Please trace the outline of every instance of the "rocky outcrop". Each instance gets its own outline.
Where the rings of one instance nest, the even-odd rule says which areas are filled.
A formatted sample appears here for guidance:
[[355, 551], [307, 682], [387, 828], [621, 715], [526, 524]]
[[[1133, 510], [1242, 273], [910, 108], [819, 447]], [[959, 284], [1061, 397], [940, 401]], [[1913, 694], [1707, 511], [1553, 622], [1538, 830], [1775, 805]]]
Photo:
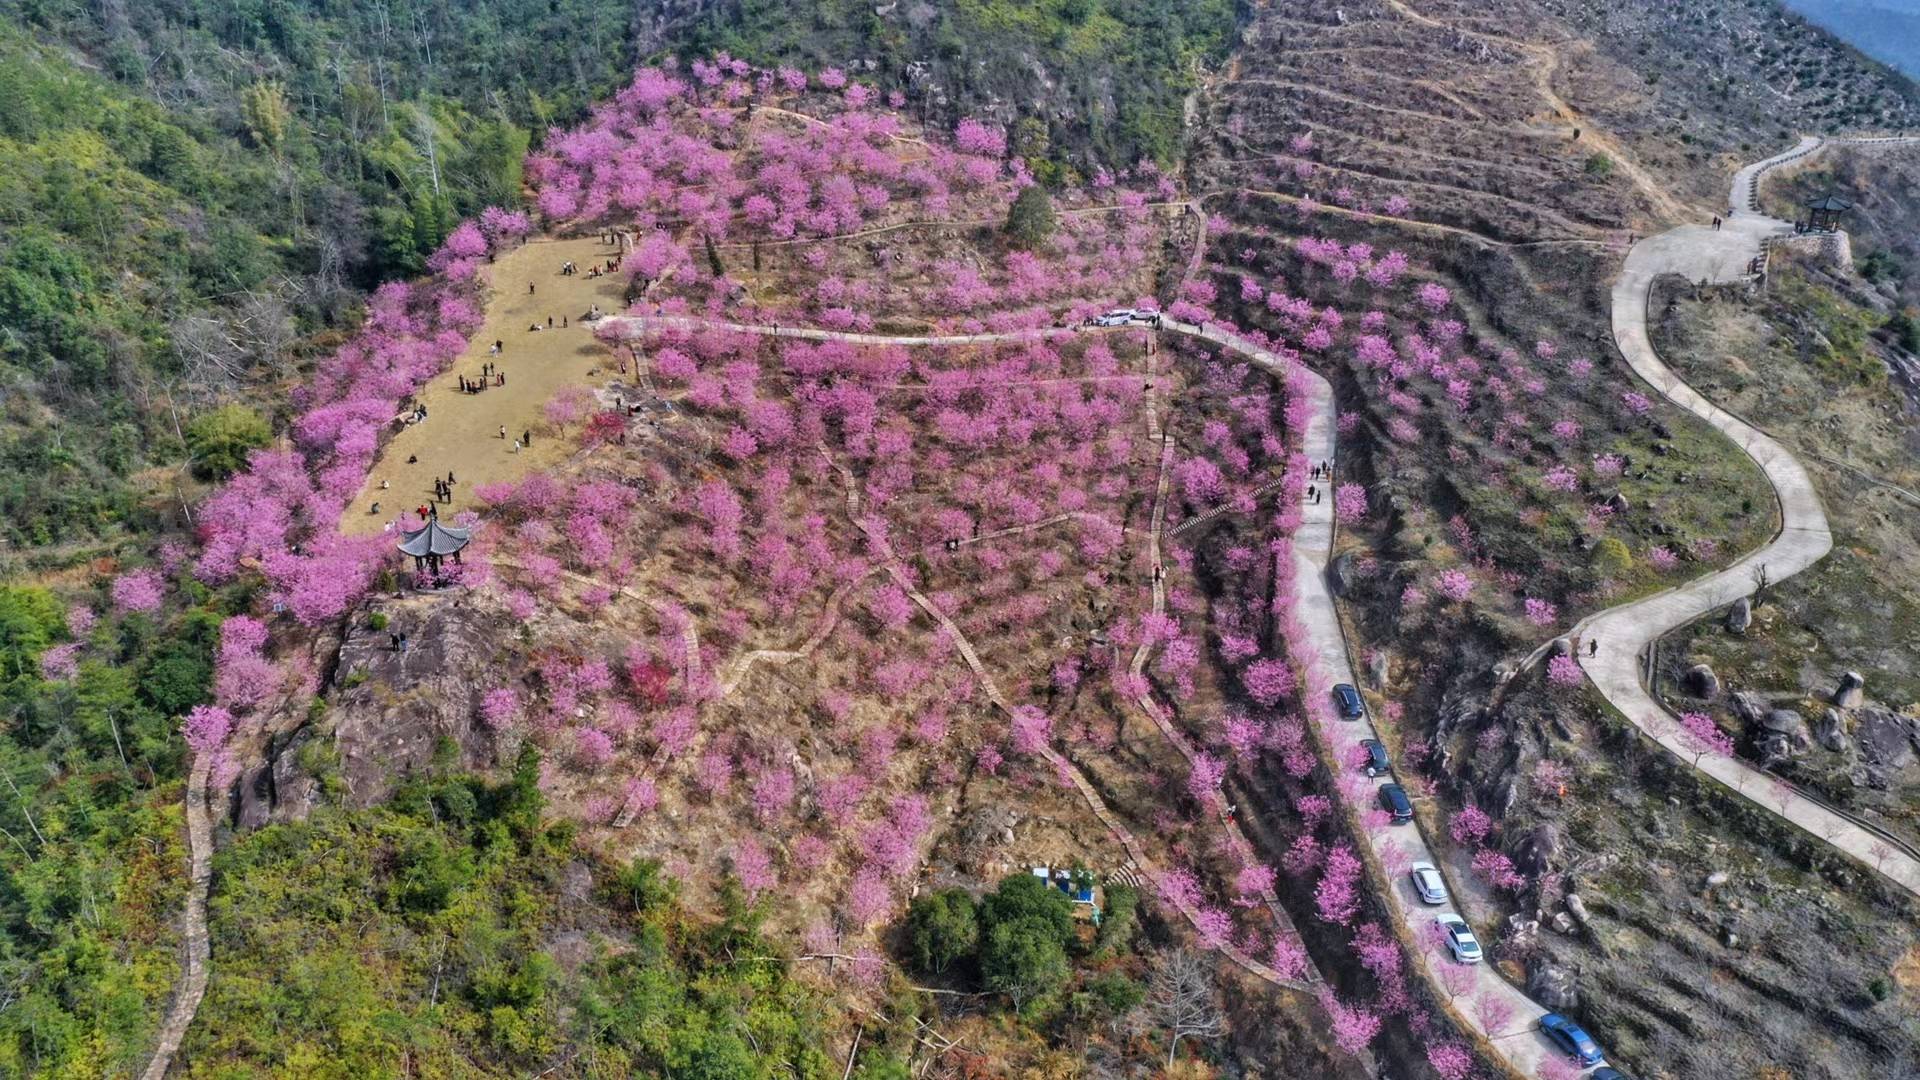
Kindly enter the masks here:
[[[265, 761], [244, 772], [239, 781], [237, 822], [242, 828], [304, 818], [326, 794], [358, 808], [385, 800], [406, 776], [431, 764], [443, 744], [451, 748], [457, 768], [477, 770], [495, 765], [494, 737], [476, 722], [480, 698], [519, 665], [503, 662], [517, 640], [516, 625], [503, 612], [484, 605], [470, 594], [451, 593], [374, 602], [373, 607], [389, 618], [386, 630], [372, 631], [365, 611], [354, 616], [325, 694], [329, 707], [292, 733], [267, 745]], [[406, 633], [406, 650], [394, 650], [391, 634]]]
[[1855, 735], [1865, 765], [1878, 784], [1883, 786], [1894, 775], [1914, 765], [1920, 758], [1920, 722], [1911, 717], [1878, 707], [1868, 707], [1857, 711]]

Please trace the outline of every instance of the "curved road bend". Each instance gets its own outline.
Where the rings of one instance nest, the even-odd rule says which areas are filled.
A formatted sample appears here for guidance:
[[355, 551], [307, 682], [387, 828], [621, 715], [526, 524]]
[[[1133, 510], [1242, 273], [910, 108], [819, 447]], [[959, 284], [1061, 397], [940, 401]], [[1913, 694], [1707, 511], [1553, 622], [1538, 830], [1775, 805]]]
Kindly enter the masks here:
[[[1791, 234], [1792, 225], [1758, 212], [1757, 184], [1764, 172], [1820, 150], [1824, 141], [1810, 136], [1788, 151], [1739, 170], [1728, 198], [1733, 210], [1722, 229], [1688, 224], [1639, 242], [1631, 250], [1612, 292], [1612, 327], [1621, 354], [1634, 371], [1674, 403], [1707, 421], [1741, 447], [1763, 471], [1779, 502], [1782, 526], [1775, 538], [1726, 569], [1666, 591], [1587, 617], [1573, 628], [1580, 639], [1600, 642], [1598, 656], [1579, 655], [1580, 663], [1602, 694], [1642, 732], [1740, 795], [1873, 868], [1909, 892], [1920, 897], [1920, 860], [1884, 841], [1871, 830], [1780, 784], [1764, 773], [1730, 756], [1695, 753], [1672, 715], [1653, 698], [1642, 681], [1644, 655], [1652, 642], [1672, 630], [1755, 591], [1762, 568], [1771, 582], [1781, 581], [1817, 562], [1832, 548], [1832, 536], [1820, 499], [1807, 470], [1776, 440], [1692, 390], [1660, 359], [1650, 343], [1647, 322], [1650, 289], [1658, 275], [1673, 273], [1695, 281], [1727, 282], [1743, 279], [1769, 238]], [[1867, 145], [1917, 140], [1847, 140]]]
[[[1536, 1020], [1547, 1011], [1485, 964], [1462, 966], [1454, 979], [1442, 980], [1440, 965], [1454, 965], [1450, 956], [1429, 946], [1425, 928], [1442, 908], [1423, 905], [1405, 875], [1385, 884], [1390, 913], [1419, 946], [1412, 960], [1440, 1002], [1450, 1002], [1455, 1022], [1486, 1038], [1507, 1067], [1520, 1076], [1533, 1076], [1560, 1052], [1538, 1032]], [[1304, 520], [1294, 539], [1294, 573], [1301, 619], [1308, 629], [1313, 649], [1329, 681], [1356, 683], [1324, 573], [1333, 544], [1332, 499], [1303, 506]], [[774, 327], [677, 316], [610, 316], [604, 321], [621, 332], [643, 333], [648, 324], [685, 328], [709, 326], [773, 336], [879, 345], [965, 345], [1086, 333], [1072, 328], [1050, 328], [994, 334], [906, 336], [859, 334], [786, 326]], [[1309, 461], [1336, 461], [1335, 407], [1330, 383], [1304, 367], [1314, 411], [1300, 449]], [[1235, 351], [1277, 379], [1285, 379], [1288, 366], [1278, 357], [1244, 338], [1162, 317], [1161, 330], [1195, 338]], [[1360, 838], [1383, 863], [1396, 846], [1412, 860], [1443, 865], [1416, 824], [1370, 833], [1360, 829]], [[1370, 718], [1355, 722], [1325, 721], [1318, 725], [1337, 762], [1352, 761], [1361, 740], [1377, 737]], [[1484, 1012], [1502, 1022], [1489, 1031], [1480, 1003], [1499, 1002]], [[1383, 776], [1371, 782], [1370, 791], [1391, 780]]]

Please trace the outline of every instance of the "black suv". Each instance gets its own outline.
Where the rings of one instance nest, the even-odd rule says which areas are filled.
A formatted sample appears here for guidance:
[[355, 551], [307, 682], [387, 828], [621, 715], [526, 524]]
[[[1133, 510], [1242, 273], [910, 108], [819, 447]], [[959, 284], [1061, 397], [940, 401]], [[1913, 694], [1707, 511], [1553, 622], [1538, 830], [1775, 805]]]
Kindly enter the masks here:
[[1389, 812], [1392, 822], [1396, 824], [1410, 822], [1413, 817], [1413, 809], [1409, 798], [1403, 788], [1398, 783], [1390, 783], [1381, 786], [1379, 790], [1379, 799], [1381, 806]]

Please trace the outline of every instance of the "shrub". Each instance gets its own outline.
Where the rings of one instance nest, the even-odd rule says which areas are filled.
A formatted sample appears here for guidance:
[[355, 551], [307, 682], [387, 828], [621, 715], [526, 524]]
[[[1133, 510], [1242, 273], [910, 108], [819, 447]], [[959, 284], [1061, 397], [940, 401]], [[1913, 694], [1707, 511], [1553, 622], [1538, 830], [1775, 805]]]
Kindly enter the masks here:
[[228, 404], [195, 418], [185, 428], [185, 439], [195, 475], [205, 480], [222, 480], [241, 470], [246, 465], [248, 453], [271, 443], [272, 433], [267, 421], [252, 409], [240, 404]]
[[1618, 577], [1629, 571], [1633, 565], [1631, 553], [1623, 541], [1614, 537], [1605, 537], [1596, 545], [1593, 555], [1593, 563], [1595, 570], [1605, 577], [1612, 578]]

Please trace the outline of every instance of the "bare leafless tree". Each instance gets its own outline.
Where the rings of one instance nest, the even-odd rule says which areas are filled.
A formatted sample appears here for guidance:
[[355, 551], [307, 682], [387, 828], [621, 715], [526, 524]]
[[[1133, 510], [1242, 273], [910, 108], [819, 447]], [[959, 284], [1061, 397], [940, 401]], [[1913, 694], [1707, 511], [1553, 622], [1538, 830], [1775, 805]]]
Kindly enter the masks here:
[[1210, 956], [1185, 949], [1176, 949], [1159, 954], [1153, 965], [1145, 1007], [1155, 1026], [1167, 1030], [1169, 1039], [1168, 1068], [1176, 1058], [1178, 1044], [1183, 1038], [1214, 1039], [1221, 1037], [1226, 1031], [1225, 1019], [1217, 1003], [1215, 972]]

